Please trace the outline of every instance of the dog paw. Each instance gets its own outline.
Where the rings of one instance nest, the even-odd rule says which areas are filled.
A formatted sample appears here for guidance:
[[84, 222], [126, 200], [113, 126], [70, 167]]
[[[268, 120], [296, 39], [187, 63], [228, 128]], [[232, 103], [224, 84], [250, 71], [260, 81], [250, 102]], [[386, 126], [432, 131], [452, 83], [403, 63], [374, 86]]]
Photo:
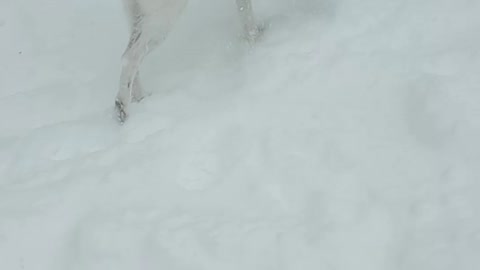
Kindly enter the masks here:
[[266, 28], [266, 26], [264, 23], [260, 23], [251, 29], [247, 29], [246, 33], [246, 37], [247, 41], [251, 44], [253, 44], [261, 38]]
[[132, 102], [138, 103], [142, 101], [145, 98], [152, 95], [153, 94], [149, 91], [146, 91], [142, 88], [140, 87], [136, 87], [138, 88], [134, 88], [134, 89], [132, 92]]
[[121, 124], [122, 124], [127, 120], [128, 116], [128, 115], [125, 104], [120, 100], [118, 99], [116, 100], [115, 101], [115, 110], [118, 122]]

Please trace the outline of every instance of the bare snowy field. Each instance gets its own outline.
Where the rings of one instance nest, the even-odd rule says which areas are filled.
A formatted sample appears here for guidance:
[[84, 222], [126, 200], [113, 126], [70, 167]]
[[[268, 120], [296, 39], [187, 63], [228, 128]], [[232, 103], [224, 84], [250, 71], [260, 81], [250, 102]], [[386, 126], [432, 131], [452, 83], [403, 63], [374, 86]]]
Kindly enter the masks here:
[[261, 41], [251, 50], [237, 37], [240, 29], [232, 1], [192, 0], [180, 23], [163, 47], [151, 55], [141, 71], [145, 86], [154, 94], [132, 108], [131, 117], [124, 126], [117, 125], [112, 116], [122, 53], [127, 40], [127, 27], [119, 0], [0, 0], [0, 212], [0, 270], [154, 270], [480, 270], [480, 2], [476, 0], [254, 0], [258, 15], [269, 26]]

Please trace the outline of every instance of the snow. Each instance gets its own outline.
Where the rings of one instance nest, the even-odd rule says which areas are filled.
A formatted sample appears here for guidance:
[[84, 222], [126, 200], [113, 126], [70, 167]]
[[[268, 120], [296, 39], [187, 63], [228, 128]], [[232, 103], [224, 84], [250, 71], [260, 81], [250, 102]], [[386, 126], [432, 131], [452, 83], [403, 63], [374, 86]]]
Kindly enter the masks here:
[[213, 270], [247, 269], [436, 270], [475, 270], [480, 263], [480, 143], [480, 76], [480, 2], [471, 0], [382, 1], [378, 0], [255, 0], [256, 13], [268, 26], [261, 40], [251, 49], [238, 36], [240, 29], [232, 1], [191, 1], [183, 17], [165, 44], [148, 58], [142, 69], [142, 80], [153, 95], [132, 107], [131, 117], [123, 127], [115, 123], [112, 114], [120, 67], [120, 57], [127, 40], [127, 27], [119, 1], [4, 0], [0, 2], [0, 134], [0, 270], [130, 269]]

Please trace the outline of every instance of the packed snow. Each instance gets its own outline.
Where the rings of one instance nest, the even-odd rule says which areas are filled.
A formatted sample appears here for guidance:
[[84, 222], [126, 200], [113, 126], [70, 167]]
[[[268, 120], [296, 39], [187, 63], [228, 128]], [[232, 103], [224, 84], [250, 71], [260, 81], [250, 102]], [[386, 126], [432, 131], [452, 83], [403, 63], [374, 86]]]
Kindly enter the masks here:
[[362, 0], [254, 0], [256, 14], [267, 26], [261, 39], [252, 48], [243, 41], [234, 1], [191, 0], [185, 13], [167, 41], [148, 57], [142, 68], [142, 81], [152, 95], [132, 107], [130, 119], [122, 126], [116, 123], [112, 110], [120, 71], [120, 57], [128, 39], [128, 29], [120, 0], [0, 0], [0, 176], [0, 270], [128, 270], [132, 269], [195, 270], [478, 270], [480, 264], [480, 1], [472, 0]]

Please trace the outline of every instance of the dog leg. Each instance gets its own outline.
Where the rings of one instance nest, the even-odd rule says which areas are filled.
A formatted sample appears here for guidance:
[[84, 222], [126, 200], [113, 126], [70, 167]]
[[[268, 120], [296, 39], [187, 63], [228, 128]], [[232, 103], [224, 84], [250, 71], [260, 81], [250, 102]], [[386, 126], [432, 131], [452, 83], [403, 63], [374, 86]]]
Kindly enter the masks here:
[[141, 64], [146, 55], [161, 44], [165, 39], [186, 6], [187, 0], [157, 0], [150, 4], [159, 4], [159, 6], [148, 6], [142, 7], [139, 3], [147, 4], [149, 2], [138, 2], [134, 0], [127, 0], [126, 5], [131, 21], [131, 34], [129, 43], [122, 57], [122, 69], [120, 77], [120, 84], [115, 103], [115, 107], [118, 119], [120, 123], [124, 123], [128, 117], [129, 111], [129, 107], [132, 101], [139, 101], [145, 96], [141, 86], [138, 73]]
[[137, 84], [135, 87], [140, 87], [137, 77], [140, 65], [144, 58], [151, 49], [148, 45], [150, 38], [142, 33], [142, 28], [140, 27], [134, 29], [131, 35], [129, 43], [122, 58], [122, 68], [120, 80], [120, 87], [115, 102], [115, 108], [119, 122], [122, 123], [127, 119], [129, 106], [132, 100], [135, 80]]
[[256, 22], [251, 1], [252, 0], [236, 0], [237, 7], [247, 40], [250, 42], [254, 42], [258, 37], [261, 33], [261, 28]]

